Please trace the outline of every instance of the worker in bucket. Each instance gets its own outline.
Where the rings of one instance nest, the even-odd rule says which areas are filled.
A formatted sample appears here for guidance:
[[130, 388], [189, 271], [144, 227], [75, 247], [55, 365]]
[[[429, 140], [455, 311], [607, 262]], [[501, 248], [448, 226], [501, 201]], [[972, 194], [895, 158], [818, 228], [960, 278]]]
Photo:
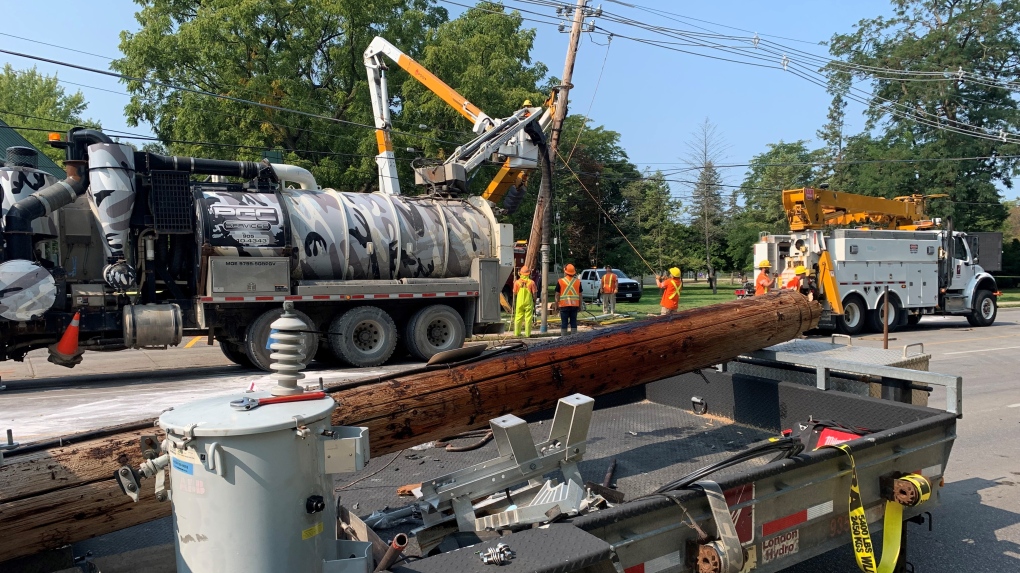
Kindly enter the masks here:
[[603, 314], [615, 314], [616, 295], [618, 291], [618, 278], [612, 270], [611, 265], [606, 265], [604, 274], [601, 279]]
[[576, 277], [576, 271], [574, 265], [568, 263], [564, 268], [564, 277], [558, 280], [555, 292], [555, 298], [561, 319], [561, 336], [567, 335], [569, 325], [569, 334], [575, 334], [577, 329], [577, 317], [581, 302], [581, 294], [582, 290], [580, 281]]
[[797, 291], [799, 292], [807, 274], [807, 270], [805, 266], [801, 265], [797, 265], [794, 270], [795, 276], [786, 283], [785, 289]]
[[659, 315], [666, 315], [676, 313], [679, 307], [679, 301], [680, 295], [683, 285], [681, 277], [681, 270], [677, 267], [673, 267], [669, 269], [669, 276], [660, 277], [656, 277], [656, 284], [663, 292], [660, 302], [661, 311]]
[[759, 262], [758, 267], [760, 271], [755, 280], [755, 296], [758, 296], [766, 294], [772, 289], [773, 279], [770, 275], [770, 269], [771, 265], [768, 260], [763, 260]]
[[520, 277], [513, 283], [513, 294], [515, 298], [514, 325], [514, 336], [519, 337], [523, 328], [525, 338], [529, 338], [534, 317], [535, 301], [537, 294], [537, 285], [530, 277], [530, 269], [523, 266], [520, 270]]

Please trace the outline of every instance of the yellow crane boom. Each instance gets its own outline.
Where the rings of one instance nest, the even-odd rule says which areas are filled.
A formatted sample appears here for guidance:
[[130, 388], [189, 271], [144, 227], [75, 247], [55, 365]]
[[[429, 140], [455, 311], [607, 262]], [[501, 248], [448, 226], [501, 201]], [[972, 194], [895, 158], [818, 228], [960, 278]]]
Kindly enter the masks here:
[[880, 229], [915, 230], [932, 228], [935, 224], [925, 216], [925, 203], [929, 199], [946, 195], [913, 195], [888, 199], [833, 191], [828, 189], [803, 188], [783, 191], [783, 203], [791, 229], [795, 232], [830, 227], [843, 227], [853, 225], [861, 225]]

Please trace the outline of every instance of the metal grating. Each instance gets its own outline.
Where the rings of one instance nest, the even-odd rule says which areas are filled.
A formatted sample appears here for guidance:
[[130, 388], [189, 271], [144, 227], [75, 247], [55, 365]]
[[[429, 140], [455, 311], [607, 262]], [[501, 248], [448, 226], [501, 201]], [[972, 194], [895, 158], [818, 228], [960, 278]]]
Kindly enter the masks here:
[[194, 208], [194, 199], [191, 191], [188, 173], [171, 171], [151, 171], [150, 208], [154, 218], [154, 227], [156, 232], [162, 234], [189, 234], [193, 232]]

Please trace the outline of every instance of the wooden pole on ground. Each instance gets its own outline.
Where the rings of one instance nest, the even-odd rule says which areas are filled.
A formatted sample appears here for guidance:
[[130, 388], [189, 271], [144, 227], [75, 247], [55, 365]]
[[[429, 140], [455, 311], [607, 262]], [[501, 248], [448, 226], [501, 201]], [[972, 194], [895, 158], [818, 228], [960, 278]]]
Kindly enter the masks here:
[[[721, 363], [747, 352], [787, 341], [816, 326], [821, 313], [820, 305], [795, 292], [785, 291], [578, 334], [523, 351], [494, 356], [471, 363], [369, 383], [332, 394], [339, 403], [332, 420], [337, 424], [368, 427], [372, 454], [378, 456], [458, 432], [485, 426], [489, 419], [510, 413], [524, 415], [553, 408], [559, 398], [575, 393], [597, 396]], [[141, 463], [140, 436], [155, 432], [147, 429], [121, 432], [103, 438], [27, 454], [11, 454], [0, 468], [0, 562], [140, 524], [170, 514], [171, 504], [155, 502], [149, 479], [142, 483], [149, 492], [134, 504], [113, 481], [113, 473], [122, 465]]]

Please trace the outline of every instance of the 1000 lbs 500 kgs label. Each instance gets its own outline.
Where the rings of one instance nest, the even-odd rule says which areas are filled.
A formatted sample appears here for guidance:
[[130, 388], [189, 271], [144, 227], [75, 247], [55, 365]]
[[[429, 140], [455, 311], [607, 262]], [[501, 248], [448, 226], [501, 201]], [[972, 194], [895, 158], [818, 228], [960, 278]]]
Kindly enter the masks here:
[[762, 546], [762, 562], [767, 563], [774, 560], [792, 555], [799, 551], [799, 530], [793, 530], [778, 536], [763, 541]]

